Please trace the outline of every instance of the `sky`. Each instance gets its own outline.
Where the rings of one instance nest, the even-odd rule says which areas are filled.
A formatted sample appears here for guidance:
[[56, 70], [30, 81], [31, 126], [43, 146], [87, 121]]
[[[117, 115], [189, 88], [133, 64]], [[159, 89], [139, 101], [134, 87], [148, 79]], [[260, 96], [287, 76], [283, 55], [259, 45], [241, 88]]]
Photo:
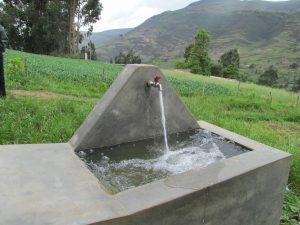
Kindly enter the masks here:
[[[122, 28], [132, 28], [137, 26], [144, 22], [147, 19], [153, 16], [161, 13], [168, 10], [174, 10], [182, 8], [198, 0], [131, 0], [127, 1], [121, 0], [100, 0], [104, 8], [102, 12], [100, 21], [94, 25], [94, 32], [98, 32], [106, 30]], [[274, 1], [282, 1], [280, 0], [271, 0]]]

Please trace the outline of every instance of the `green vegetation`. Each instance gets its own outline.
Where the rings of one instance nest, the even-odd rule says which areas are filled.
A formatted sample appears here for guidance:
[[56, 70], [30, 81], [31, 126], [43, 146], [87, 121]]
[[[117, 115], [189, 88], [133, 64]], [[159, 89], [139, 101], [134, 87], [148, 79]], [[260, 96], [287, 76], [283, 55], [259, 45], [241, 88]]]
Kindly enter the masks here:
[[208, 52], [210, 41], [210, 33], [206, 30], [199, 30], [195, 37], [195, 43], [191, 50], [188, 60], [188, 63], [192, 73], [206, 75], [210, 75], [211, 60], [209, 57]]
[[285, 200], [283, 208], [283, 212], [281, 218], [281, 225], [297, 225], [299, 224], [300, 212], [300, 198], [295, 195], [296, 194], [291, 191], [288, 191], [285, 196]]
[[218, 62], [222, 67], [222, 70], [221, 75], [226, 78], [238, 79], [239, 77], [240, 58], [239, 54], [237, 49], [235, 48], [236, 49], [232, 49], [226, 52], [222, 55], [221, 56]]
[[115, 57], [115, 63], [118, 64], [141, 64], [142, 62], [140, 57], [135, 55], [133, 51], [131, 49], [127, 54], [122, 52], [120, 52], [118, 56]]
[[[300, 79], [300, 67], [295, 66], [300, 64], [299, 58], [300, 44], [300, 16], [299, 12], [300, 6], [300, 1], [286, 1], [278, 2], [256, 1], [231, 1], [218, 0], [214, 1], [198, 1], [187, 7], [182, 9], [170, 12], [166, 12], [151, 18], [137, 28], [122, 36], [100, 46], [96, 44], [100, 59], [107, 61], [122, 51], [132, 49], [140, 54], [143, 62], [147, 62], [161, 61], [160, 66], [164, 68], [173, 68], [175, 60], [182, 60], [186, 47], [191, 44], [194, 35], [199, 29], [206, 28], [211, 34], [210, 57], [216, 62], [222, 54], [230, 49], [236, 48], [239, 50], [240, 62], [239, 74], [242, 79], [257, 83], [259, 77], [270, 65], [274, 65], [278, 70], [278, 81], [279, 87], [289, 90], [295, 90], [294, 86], [297, 79]], [[179, 68], [187, 68], [185, 64], [181, 64]], [[255, 65], [255, 69], [248, 68], [251, 64]], [[294, 67], [289, 66], [295, 63]]]
[[[122, 68], [112, 65], [97, 62], [59, 58], [29, 54], [12, 51], [6, 51], [5, 56], [5, 66], [7, 74], [6, 78], [8, 93], [7, 99], [0, 99], [0, 144], [64, 142], [68, 140], [83, 121], [95, 104], [115, 78]], [[289, 186], [294, 192], [287, 192], [282, 219], [282, 225], [299, 225], [300, 167], [300, 104], [296, 105], [298, 95], [282, 90], [265, 87], [243, 82], [238, 90], [238, 82], [227, 81], [204, 76], [194, 75], [189, 73], [164, 70], [163, 72], [174, 88], [196, 119], [207, 121], [276, 148], [289, 152], [294, 156], [289, 181]], [[27, 90], [33, 93], [49, 91], [59, 95], [52, 98], [30, 97], [15, 93], [15, 89]], [[14, 78], [15, 74], [9, 68], [15, 64], [19, 64], [20, 59], [24, 63], [24, 67], [20, 67], [21, 74], [26, 82], [21, 84]]]
[[185, 97], [199, 96], [202, 92], [202, 95], [212, 96], [227, 95], [227, 96], [232, 94], [232, 92], [229, 88], [219, 85], [212, 83], [208, 83], [198, 80], [191, 80], [183, 79], [177, 76], [169, 76], [168, 79], [176, 90], [179, 95]]
[[180, 69], [190, 69], [192, 73], [197, 74], [205, 75], [207, 76], [211, 74], [211, 60], [209, 56], [208, 52], [210, 41], [210, 33], [206, 30], [202, 30], [198, 31], [195, 37], [195, 44], [192, 44], [188, 46], [185, 50], [184, 57], [185, 57], [185, 61], [177, 61], [175, 64], [175, 68]]
[[[0, 21], [7, 31], [9, 42], [13, 49], [21, 49], [25, 51], [42, 54], [65, 55], [74, 55], [79, 53], [79, 43], [81, 42], [82, 36], [80, 29], [85, 26], [88, 30], [87, 35], [90, 36], [93, 30], [93, 24], [99, 20], [103, 6], [98, 0], [84, 0], [78, 1], [74, 0], [70, 1], [59, 1], [45, 0], [41, 1], [29, 0], [22, 0], [16, 1], [4, 0], [0, 2]], [[90, 45], [89, 46], [89, 52], [91, 52]]]
[[26, 80], [26, 83], [15, 82], [14, 78], [17, 74], [7, 74], [6, 78], [7, 82], [7, 89], [40, 90], [45, 90], [63, 94], [81, 97], [90, 97], [94, 98], [99, 97], [104, 94], [107, 89], [111, 84], [120, 71], [122, 67], [115, 66], [94, 61], [92, 62], [76, 59], [72, 59], [44, 56], [25, 53], [14, 51], [7, 51], [5, 54], [5, 66], [9, 73], [9, 68], [13, 66], [11, 61], [20, 61], [25, 64], [25, 79], [23, 75], [22, 80]]
[[275, 70], [274, 66], [270, 66], [259, 78], [258, 83], [262, 85], [271, 86], [275, 86], [277, 83], [278, 77], [278, 73], [276, 69]]
[[97, 60], [97, 54], [96, 56], [95, 46], [93, 42], [91, 41], [90, 41], [86, 44], [88, 45], [83, 46], [81, 49], [80, 58], [84, 60], [87, 55], [87, 59], [92, 60]]

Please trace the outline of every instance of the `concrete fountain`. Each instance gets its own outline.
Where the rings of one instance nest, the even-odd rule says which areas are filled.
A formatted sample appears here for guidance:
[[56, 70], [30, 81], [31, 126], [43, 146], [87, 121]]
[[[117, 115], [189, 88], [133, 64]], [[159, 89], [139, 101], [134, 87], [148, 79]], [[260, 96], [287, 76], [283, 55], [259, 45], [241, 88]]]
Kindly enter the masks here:
[[[9, 145], [0, 146], [0, 224], [42, 225], [46, 224], [57, 225], [85, 224], [106, 225], [155, 225], [159, 224], [170, 225], [193, 224], [222, 225], [270, 225], [279, 224], [284, 192], [290, 168], [290, 155], [286, 153], [233, 133], [203, 121], [195, 121], [189, 112], [168, 83], [161, 72], [155, 66], [139, 65], [128, 65], [118, 77], [111, 87], [67, 144]], [[159, 149], [165, 149], [161, 143], [163, 134], [159, 96], [158, 84], [162, 87], [166, 122], [166, 130], [171, 142], [169, 155], [158, 150], [159, 156], [155, 155], [155, 165], [163, 165], [163, 169], [174, 168], [175, 173], [166, 172], [164, 177], [157, 176], [134, 186], [130, 185], [117, 191], [109, 190], [110, 185], [105, 184], [101, 179], [102, 174], [94, 171], [90, 164], [96, 157], [100, 158], [95, 171], [114, 165], [117, 169], [116, 162], [123, 164], [138, 156], [151, 153], [154, 145]], [[178, 170], [181, 160], [187, 159], [186, 155], [182, 156], [181, 152], [189, 154], [189, 162], [202, 162], [191, 166], [184, 165], [185, 170]], [[192, 147], [184, 143], [184, 148], [176, 149], [181, 143], [177, 140], [183, 140], [179, 134], [185, 133], [188, 138], [187, 143], [193, 143]], [[149, 81], [158, 75], [162, 80], [156, 80], [149, 88]], [[152, 143], [150, 147], [142, 147], [131, 151], [131, 146], [144, 146]], [[148, 163], [154, 160], [148, 158], [138, 162]], [[112, 164], [103, 164], [103, 159], [112, 162]], [[200, 140], [188, 139], [200, 135]], [[113, 171], [113, 177], [121, 172]], [[207, 150], [201, 148], [205, 145], [209, 146]], [[212, 152], [212, 145], [217, 152]], [[172, 146], [172, 135], [175, 142]], [[124, 158], [119, 157], [122, 151]], [[210, 159], [206, 164], [204, 159]], [[152, 171], [156, 169], [151, 168], [147, 171]]]

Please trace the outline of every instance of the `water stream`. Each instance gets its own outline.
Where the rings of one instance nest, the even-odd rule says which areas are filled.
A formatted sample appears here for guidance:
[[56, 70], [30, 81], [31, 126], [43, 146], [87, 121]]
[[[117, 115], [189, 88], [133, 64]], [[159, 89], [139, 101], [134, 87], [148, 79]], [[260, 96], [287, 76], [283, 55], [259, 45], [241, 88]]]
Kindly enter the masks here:
[[167, 135], [166, 122], [164, 106], [163, 95], [162, 90], [160, 90], [159, 93], [160, 104], [161, 112], [161, 120], [163, 128], [164, 135], [165, 149], [165, 150], [167, 154], [170, 150], [169, 148]]

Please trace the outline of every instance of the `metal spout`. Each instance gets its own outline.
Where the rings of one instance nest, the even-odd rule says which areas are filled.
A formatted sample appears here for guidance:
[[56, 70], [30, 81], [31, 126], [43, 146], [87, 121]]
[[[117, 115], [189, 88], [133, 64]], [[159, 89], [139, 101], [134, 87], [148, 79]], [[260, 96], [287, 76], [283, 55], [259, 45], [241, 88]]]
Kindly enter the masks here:
[[158, 88], [159, 91], [162, 91], [162, 85], [160, 83], [161, 77], [157, 75], [157, 76], [154, 77], [154, 82], [152, 81], [148, 81], [147, 83], [147, 87], [151, 87]]

